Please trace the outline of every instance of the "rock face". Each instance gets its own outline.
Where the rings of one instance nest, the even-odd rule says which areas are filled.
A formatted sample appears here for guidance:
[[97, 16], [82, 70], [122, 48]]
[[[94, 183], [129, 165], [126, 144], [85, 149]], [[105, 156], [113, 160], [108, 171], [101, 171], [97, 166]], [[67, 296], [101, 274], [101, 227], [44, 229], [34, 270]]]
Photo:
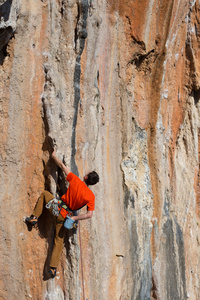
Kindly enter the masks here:
[[[172, 0], [120, 0], [116, 1], [80, 0], [0, 0], [0, 162], [1, 167], [0, 252], [0, 299], [43, 299], [47, 300], [62, 299], [121, 299], [144, 300], [153, 299], [170, 300], [200, 299], [200, 274], [198, 266], [200, 258], [200, 162], [200, 1]], [[64, 248], [56, 279], [48, 279], [47, 272], [52, 247], [54, 230], [51, 217], [47, 211], [40, 217], [38, 228], [29, 232], [23, 221], [24, 216], [30, 215], [38, 197], [44, 188], [56, 195], [64, 193], [67, 187], [64, 176], [51, 159], [49, 153], [51, 148], [48, 142], [50, 138], [55, 140], [58, 155], [81, 179], [87, 171], [94, 169], [100, 174], [100, 183], [92, 188], [96, 196], [96, 208], [92, 220], [79, 222], [79, 229], [66, 234]]]

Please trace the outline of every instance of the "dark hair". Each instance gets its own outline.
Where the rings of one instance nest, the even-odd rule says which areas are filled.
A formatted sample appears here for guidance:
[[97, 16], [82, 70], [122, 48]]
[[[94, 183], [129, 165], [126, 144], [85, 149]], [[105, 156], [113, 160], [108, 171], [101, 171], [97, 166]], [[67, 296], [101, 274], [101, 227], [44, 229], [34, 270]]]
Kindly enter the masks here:
[[99, 182], [99, 175], [94, 171], [90, 172], [87, 176], [89, 177], [86, 179], [86, 184], [89, 185], [94, 185]]

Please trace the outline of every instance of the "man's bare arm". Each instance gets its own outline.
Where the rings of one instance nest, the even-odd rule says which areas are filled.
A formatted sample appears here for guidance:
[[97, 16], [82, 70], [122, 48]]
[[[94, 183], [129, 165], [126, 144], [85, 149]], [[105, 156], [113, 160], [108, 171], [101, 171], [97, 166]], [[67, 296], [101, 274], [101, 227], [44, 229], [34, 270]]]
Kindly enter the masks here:
[[87, 213], [80, 215], [76, 216], [72, 216], [71, 219], [73, 219], [75, 221], [88, 219], [92, 217], [93, 213], [93, 211], [88, 211]]
[[61, 160], [56, 157], [55, 153], [56, 153], [55, 149], [54, 149], [51, 155], [58, 167], [59, 167], [63, 170], [66, 175], [68, 175], [71, 171], [65, 166]]

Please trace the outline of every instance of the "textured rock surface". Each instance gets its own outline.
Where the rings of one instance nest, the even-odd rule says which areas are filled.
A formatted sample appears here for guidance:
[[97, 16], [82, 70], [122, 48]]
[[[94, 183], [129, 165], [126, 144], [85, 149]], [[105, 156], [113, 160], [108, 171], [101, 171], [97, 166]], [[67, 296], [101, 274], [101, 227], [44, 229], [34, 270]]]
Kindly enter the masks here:
[[[199, 63], [200, 49], [200, 1], [172, 0], [144, 0], [92, 1], [92, 7], [84, 0], [0, 0], [0, 164], [1, 168], [0, 251], [0, 299], [82, 299], [84, 295], [88, 299], [133, 299], [137, 300], [158, 299], [167, 300], [200, 299], [199, 247], [200, 187], [200, 67]], [[48, 280], [47, 271], [52, 246], [53, 228], [48, 211], [41, 216], [37, 230], [28, 231], [22, 217], [30, 214], [41, 191], [45, 188], [55, 194], [64, 193], [67, 187], [63, 175], [49, 157], [49, 137], [55, 139], [58, 149], [58, 156], [70, 166], [71, 170], [81, 177], [89, 170], [96, 169], [100, 176], [100, 183], [92, 189], [96, 195], [96, 209], [92, 220], [80, 222], [80, 231], [67, 234], [57, 278]]]

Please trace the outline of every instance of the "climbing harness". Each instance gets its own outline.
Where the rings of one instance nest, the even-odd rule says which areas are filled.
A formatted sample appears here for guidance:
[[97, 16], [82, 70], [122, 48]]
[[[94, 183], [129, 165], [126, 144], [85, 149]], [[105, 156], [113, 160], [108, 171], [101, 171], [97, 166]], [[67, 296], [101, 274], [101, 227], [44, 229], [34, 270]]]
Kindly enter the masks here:
[[60, 210], [60, 214], [62, 215], [65, 220], [67, 216], [71, 217], [73, 214], [73, 213], [62, 200], [58, 200], [60, 201], [59, 203], [60, 207], [59, 205]]
[[[48, 209], [51, 209], [54, 216], [58, 217], [60, 213], [65, 220], [65, 221], [58, 221], [58, 223], [65, 223], [65, 222], [67, 218], [67, 217], [71, 217], [73, 214], [73, 213], [67, 206], [63, 201], [55, 198], [51, 199], [46, 205], [47, 210]], [[78, 226], [77, 222], [74, 222], [72, 228], [77, 228]], [[65, 227], [67, 228], [66, 225]], [[68, 229], [70, 229], [69, 227]]]
[[55, 198], [53, 198], [53, 199], [49, 201], [46, 205], [47, 210], [48, 209], [51, 209], [54, 216], [58, 217], [59, 213], [60, 214], [62, 215], [64, 219], [68, 216], [66, 215], [72, 216], [73, 214], [72, 212], [63, 201]]

